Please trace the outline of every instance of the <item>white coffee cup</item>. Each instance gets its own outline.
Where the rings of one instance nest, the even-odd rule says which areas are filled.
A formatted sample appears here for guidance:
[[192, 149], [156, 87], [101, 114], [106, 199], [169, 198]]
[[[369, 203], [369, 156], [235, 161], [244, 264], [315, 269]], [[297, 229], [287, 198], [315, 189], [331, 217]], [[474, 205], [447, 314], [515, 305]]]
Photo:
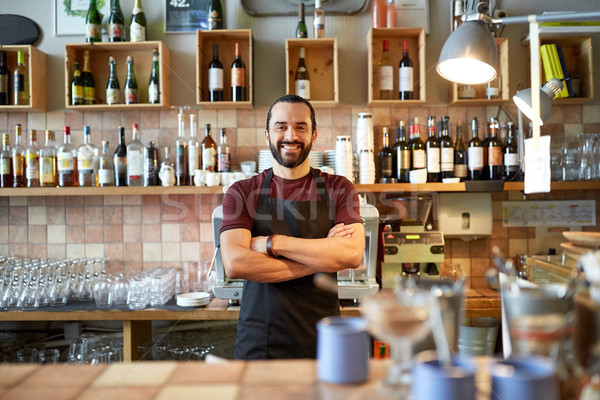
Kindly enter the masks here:
[[234, 181], [234, 173], [232, 172], [221, 172], [221, 183], [223, 186], [227, 186], [228, 185]]
[[196, 169], [195, 172], [194, 178], [194, 182], [196, 186], [201, 186], [205, 184], [204, 181], [204, 176], [205, 176], [207, 171], [200, 169]]
[[246, 179], [246, 175], [243, 172], [239, 171], [234, 171], [232, 172], [233, 176], [232, 181], [235, 181], [242, 180]]
[[220, 184], [220, 180], [221, 174], [217, 172], [207, 171], [205, 175], [203, 177], [203, 183], [205, 183], [207, 187], [208, 186], [219, 186]]
[[240, 165], [242, 172], [244, 172], [246, 174], [256, 172], [256, 162], [254, 161], [242, 161]]

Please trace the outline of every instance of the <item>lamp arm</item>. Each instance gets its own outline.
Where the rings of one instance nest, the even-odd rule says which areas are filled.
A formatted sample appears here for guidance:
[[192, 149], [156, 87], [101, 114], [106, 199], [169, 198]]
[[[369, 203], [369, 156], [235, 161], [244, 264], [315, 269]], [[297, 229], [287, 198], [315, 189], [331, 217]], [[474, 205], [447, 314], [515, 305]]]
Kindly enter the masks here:
[[559, 13], [523, 16], [506, 17], [495, 19], [490, 18], [490, 22], [494, 24], [516, 24], [529, 23], [532, 17], [538, 22], [558, 22], [565, 21], [588, 20], [600, 20], [600, 12], [577, 12], [575, 13]]

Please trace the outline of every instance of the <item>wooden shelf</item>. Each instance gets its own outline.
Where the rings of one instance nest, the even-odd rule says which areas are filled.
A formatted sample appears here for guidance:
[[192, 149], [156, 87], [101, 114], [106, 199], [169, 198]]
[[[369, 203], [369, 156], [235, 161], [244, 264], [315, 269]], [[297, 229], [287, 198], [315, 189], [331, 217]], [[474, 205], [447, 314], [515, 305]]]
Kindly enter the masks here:
[[[22, 105], [18, 106], [12, 105], [0, 106], [0, 112], [27, 112], [36, 111], [45, 112], [47, 107], [47, 81], [46, 54], [31, 45], [0, 45], [0, 50], [7, 52], [7, 66], [12, 75], [17, 64], [17, 52], [20, 50], [24, 52], [24, 62], [28, 73], [29, 105]], [[11, 101], [12, 99], [12, 77], [10, 77], [11, 89]]]

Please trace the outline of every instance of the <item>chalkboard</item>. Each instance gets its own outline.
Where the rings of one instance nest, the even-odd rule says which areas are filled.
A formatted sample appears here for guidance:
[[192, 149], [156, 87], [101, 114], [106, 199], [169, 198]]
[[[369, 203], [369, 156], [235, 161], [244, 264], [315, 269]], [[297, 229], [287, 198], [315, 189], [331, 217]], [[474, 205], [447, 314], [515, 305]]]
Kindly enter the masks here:
[[165, 0], [166, 7], [165, 14], [165, 32], [192, 32], [198, 30], [207, 30], [207, 12], [208, 0]]

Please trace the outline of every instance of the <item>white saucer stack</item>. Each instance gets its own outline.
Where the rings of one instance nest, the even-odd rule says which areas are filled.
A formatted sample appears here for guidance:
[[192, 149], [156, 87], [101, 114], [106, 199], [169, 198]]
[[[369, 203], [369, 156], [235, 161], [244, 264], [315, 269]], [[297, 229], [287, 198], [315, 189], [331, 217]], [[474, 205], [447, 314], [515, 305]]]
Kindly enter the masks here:
[[191, 292], [189, 293], [184, 293], [177, 296], [177, 305], [183, 307], [200, 307], [208, 305], [210, 302], [211, 297], [210, 293], [206, 292]]

